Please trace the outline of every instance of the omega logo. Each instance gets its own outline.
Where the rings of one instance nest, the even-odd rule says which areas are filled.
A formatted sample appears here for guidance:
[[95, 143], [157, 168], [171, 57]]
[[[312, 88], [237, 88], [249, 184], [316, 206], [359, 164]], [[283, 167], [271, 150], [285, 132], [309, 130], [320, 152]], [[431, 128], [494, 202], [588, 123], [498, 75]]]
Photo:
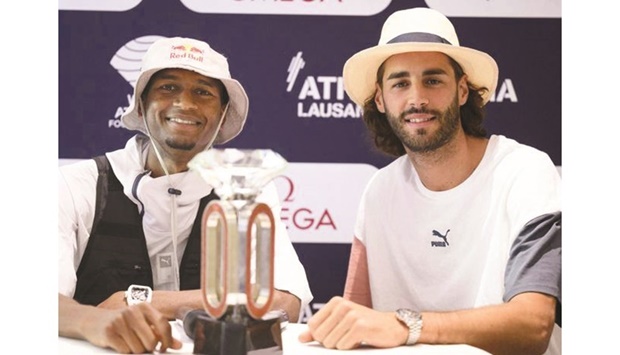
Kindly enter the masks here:
[[291, 178], [283, 175], [277, 177], [284, 179], [287, 183], [287, 192], [282, 202], [281, 219], [288, 229], [293, 228], [303, 230], [329, 228], [337, 230], [336, 225], [329, 211], [327, 208], [316, 210], [302, 205], [301, 207], [293, 206], [293, 202], [295, 201], [295, 184]]

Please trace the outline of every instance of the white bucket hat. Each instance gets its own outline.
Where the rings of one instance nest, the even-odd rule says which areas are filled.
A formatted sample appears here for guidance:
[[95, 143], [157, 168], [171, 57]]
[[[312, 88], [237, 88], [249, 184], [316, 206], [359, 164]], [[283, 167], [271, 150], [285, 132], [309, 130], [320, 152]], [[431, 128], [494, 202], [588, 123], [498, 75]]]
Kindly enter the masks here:
[[483, 105], [487, 103], [496, 88], [498, 79], [498, 67], [494, 59], [486, 53], [466, 47], [461, 47], [453, 25], [444, 15], [437, 11], [429, 8], [415, 8], [393, 12], [384, 23], [378, 45], [361, 51], [353, 55], [345, 64], [343, 69], [344, 89], [354, 102], [363, 107], [365, 101], [375, 93], [376, 74], [381, 64], [392, 55], [409, 52], [441, 52], [449, 56], [459, 63], [472, 84], [479, 87], [485, 87], [489, 90], [482, 95]]
[[134, 89], [133, 99], [121, 118], [121, 122], [127, 129], [140, 131], [148, 135], [143, 119], [138, 115], [138, 102], [145, 87], [152, 75], [161, 69], [174, 68], [187, 69], [208, 77], [220, 80], [226, 88], [229, 98], [229, 106], [223, 119], [225, 119], [215, 139], [213, 144], [222, 144], [228, 142], [240, 133], [247, 118], [249, 101], [246, 92], [238, 81], [231, 78], [227, 59], [221, 54], [212, 49], [207, 43], [189, 38], [176, 37], [161, 39], [153, 43], [147, 51], [142, 60], [141, 70]]

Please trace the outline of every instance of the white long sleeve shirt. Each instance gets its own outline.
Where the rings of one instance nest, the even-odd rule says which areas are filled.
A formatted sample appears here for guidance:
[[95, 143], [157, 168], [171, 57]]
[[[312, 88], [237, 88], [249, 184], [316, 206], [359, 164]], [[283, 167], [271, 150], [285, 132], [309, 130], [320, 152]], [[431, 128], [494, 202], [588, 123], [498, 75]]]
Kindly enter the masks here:
[[[154, 285], [155, 290], [175, 290], [174, 281], [170, 274], [159, 271], [156, 262], [158, 256], [173, 253], [171, 232], [171, 196], [167, 191], [170, 183], [166, 176], [153, 178], [147, 174], [141, 179], [136, 189], [137, 200], [132, 193], [133, 186], [137, 176], [145, 172], [146, 153], [148, 148], [148, 139], [140, 134], [130, 139], [124, 148], [106, 154], [114, 173], [123, 186], [124, 193], [139, 209], [144, 205], [143, 227], [152, 268]], [[90, 237], [96, 205], [96, 186], [98, 173], [95, 161], [90, 159], [59, 167], [58, 179], [59, 187], [59, 243], [58, 292], [73, 298], [77, 281], [76, 273]], [[288, 236], [286, 228], [280, 219], [280, 204], [275, 184], [269, 182], [256, 201], [265, 203], [271, 207], [276, 224], [275, 243], [274, 288], [292, 293], [301, 300], [301, 311], [313, 299], [304, 269]], [[181, 260], [192, 226], [197, 214], [200, 200], [211, 192], [212, 188], [195, 172], [191, 170], [186, 172], [170, 175], [173, 185], [183, 193], [176, 197], [177, 260]]]

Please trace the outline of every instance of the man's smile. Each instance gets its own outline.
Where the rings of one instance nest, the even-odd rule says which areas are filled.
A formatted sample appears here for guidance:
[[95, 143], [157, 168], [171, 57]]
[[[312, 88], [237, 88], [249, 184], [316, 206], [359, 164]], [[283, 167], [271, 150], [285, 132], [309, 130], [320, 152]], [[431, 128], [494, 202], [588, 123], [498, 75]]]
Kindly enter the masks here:
[[167, 121], [179, 124], [190, 125], [199, 125], [202, 123], [197, 121], [186, 119], [175, 117], [169, 117], [168, 116]]
[[434, 115], [424, 114], [414, 114], [404, 118], [404, 120], [408, 123], [422, 123], [430, 121], [435, 119], [436, 118]]

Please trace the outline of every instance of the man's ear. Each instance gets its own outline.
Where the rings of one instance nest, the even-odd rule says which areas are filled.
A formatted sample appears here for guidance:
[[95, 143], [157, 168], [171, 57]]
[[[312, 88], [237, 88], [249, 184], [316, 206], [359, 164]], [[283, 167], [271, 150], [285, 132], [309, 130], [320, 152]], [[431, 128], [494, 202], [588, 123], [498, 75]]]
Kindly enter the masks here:
[[459, 81], [458, 86], [459, 106], [463, 106], [467, 101], [469, 93], [469, 87], [467, 83], [467, 75], [463, 75]]
[[379, 84], [375, 84], [376, 91], [375, 92], [374, 100], [376, 105], [379, 112], [384, 113], [385, 113], [385, 109], [384, 102], [383, 100], [381, 86], [380, 88]]

